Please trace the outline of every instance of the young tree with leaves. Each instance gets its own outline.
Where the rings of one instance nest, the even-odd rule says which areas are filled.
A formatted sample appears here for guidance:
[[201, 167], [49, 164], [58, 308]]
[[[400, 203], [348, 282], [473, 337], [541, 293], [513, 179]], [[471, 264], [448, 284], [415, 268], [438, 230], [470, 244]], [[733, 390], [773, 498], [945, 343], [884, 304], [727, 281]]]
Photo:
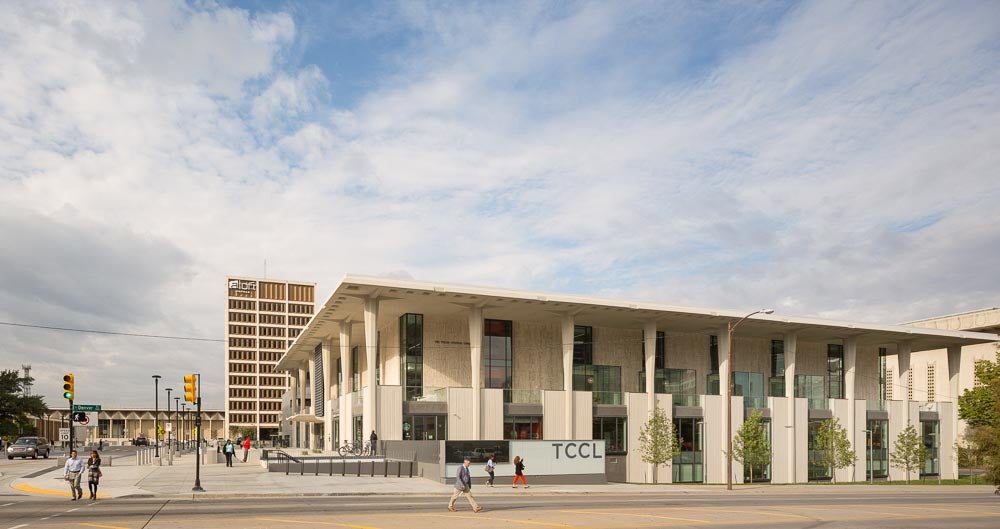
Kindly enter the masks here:
[[2, 370], [0, 374], [0, 435], [14, 437], [26, 433], [34, 433], [31, 418], [44, 416], [49, 410], [40, 396], [24, 396], [24, 386], [34, 380], [22, 376], [19, 370]]
[[1000, 346], [998, 346], [996, 361], [981, 360], [976, 362], [975, 367], [976, 387], [964, 391], [959, 398], [959, 417], [967, 422], [968, 428], [965, 437], [968, 444], [970, 459], [980, 464], [985, 471], [984, 478], [994, 484], [1000, 493]]
[[894, 443], [893, 450], [891, 454], [891, 466], [902, 469], [906, 472], [906, 484], [909, 480], [910, 472], [919, 470], [920, 466], [924, 463], [928, 455], [928, 451], [913, 425], [911, 424], [901, 431]]
[[832, 481], [836, 484], [836, 470], [853, 465], [858, 458], [848, 438], [846, 430], [836, 417], [824, 420], [817, 433], [816, 442], [818, 451], [817, 458], [817, 464], [831, 468]]
[[760, 410], [754, 410], [738, 430], [733, 440], [733, 458], [749, 469], [751, 484], [753, 480], [753, 468], [758, 467], [763, 467], [771, 462], [771, 445], [763, 420], [763, 416]]
[[665, 464], [670, 464], [675, 456], [679, 454], [682, 440], [677, 437], [673, 423], [668, 419], [664, 410], [657, 406], [653, 409], [647, 422], [641, 427], [639, 437], [641, 461], [654, 464], [653, 483], [657, 483], [656, 467]]

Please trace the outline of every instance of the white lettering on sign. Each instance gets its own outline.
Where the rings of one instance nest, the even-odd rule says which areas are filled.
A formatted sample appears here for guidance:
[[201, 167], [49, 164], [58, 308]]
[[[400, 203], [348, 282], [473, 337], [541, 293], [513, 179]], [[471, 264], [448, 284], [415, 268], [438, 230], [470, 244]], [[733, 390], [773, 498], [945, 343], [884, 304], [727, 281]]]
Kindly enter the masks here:
[[230, 279], [228, 283], [229, 289], [244, 291], [255, 291], [257, 287], [257, 283], [253, 281], [243, 281], [234, 279]]

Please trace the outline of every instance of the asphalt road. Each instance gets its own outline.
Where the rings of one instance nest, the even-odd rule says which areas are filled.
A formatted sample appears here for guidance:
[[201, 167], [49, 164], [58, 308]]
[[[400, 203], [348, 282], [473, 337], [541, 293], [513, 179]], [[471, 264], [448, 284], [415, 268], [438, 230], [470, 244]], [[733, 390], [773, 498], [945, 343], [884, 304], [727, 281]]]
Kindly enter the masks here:
[[357, 529], [539, 528], [586, 529], [717, 527], [844, 528], [931, 528], [950, 527], [968, 529], [1000, 527], [1000, 499], [980, 489], [976, 491], [949, 490], [884, 494], [841, 494], [837, 492], [782, 494], [780, 490], [736, 493], [731, 496], [716, 494], [645, 493], [638, 495], [591, 494], [558, 494], [530, 497], [513, 494], [490, 497], [484, 511], [475, 515], [464, 498], [458, 501], [456, 514], [446, 511], [447, 497], [393, 496], [215, 499], [206, 501], [135, 499], [129, 500], [73, 501], [0, 494], [0, 529], [69, 528], [141, 529], [154, 528], [197, 528], [240, 529], [310, 527], [349, 527]]

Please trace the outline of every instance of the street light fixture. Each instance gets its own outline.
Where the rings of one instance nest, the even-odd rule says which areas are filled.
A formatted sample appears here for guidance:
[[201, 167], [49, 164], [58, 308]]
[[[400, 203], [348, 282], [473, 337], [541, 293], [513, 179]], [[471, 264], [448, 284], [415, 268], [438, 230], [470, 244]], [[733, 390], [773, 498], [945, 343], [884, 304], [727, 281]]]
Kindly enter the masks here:
[[[168, 423], [171, 421], [170, 412], [171, 408], [171, 404], [170, 404], [172, 388], [166, 388], [167, 395], [167, 407], [166, 416]], [[171, 444], [172, 431], [173, 429], [171, 423], [171, 430], [167, 432], [166, 441], [166, 446], [168, 449], [168, 457], [172, 460], [172, 456], [169, 451]]]
[[726, 469], [727, 483], [727, 490], [732, 490], [732, 409], [731, 402], [733, 379], [732, 381], [733, 367], [732, 359], [733, 347], [733, 334], [736, 328], [747, 319], [757, 314], [772, 314], [774, 309], [760, 309], [745, 316], [736, 322], [729, 322], [727, 336], [727, 368], [729, 372], [727, 375], [725, 407], [727, 412], [726, 415], [727, 463]]
[[161, 377], [160, 375], [153, 375], [155, 392], [154, 417], [155, 456], [159, 459], [159, 436], [158, 413], [158, 382]]
[[[174, 410], [177, 417], [177, 422], [179, 426], [181, 419], [180, 416], [180, 397], [174, 397], [175, 401], [175, 408]], [[180, 450], [180, 442], [178, 436], [180, 432], [176, 433], [174, 437], [175, 446], [178, 451]]]

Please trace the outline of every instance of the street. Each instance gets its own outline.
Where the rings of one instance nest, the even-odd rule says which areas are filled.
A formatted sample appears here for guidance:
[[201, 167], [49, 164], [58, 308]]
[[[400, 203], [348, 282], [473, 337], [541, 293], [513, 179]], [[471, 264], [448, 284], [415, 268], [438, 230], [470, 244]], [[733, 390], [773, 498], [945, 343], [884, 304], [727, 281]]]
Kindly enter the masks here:
[[446, 511], [447, 496], [361, 496], [278, 498], [213, 498], [199, 501], [183, 500], [125, 499], [80, 502], [15, 495], [5, 491], [0, 497], [0, 529], [94, 527], [110, 529], [191, 528], [247, 529], [289, 527], [351, 527], [365, 529], [442, 529], [474, 526], [478, 529], [521, 527], [551, 527], [591, 529], [729, 526], [759, 528], [778, 526], [793, 529], [820, 526], [834, 528], [996, 528], [1000, 522], [1000, 501], [986, 487], [942, 489], [929, 492], [841, 493], [828, 486], [813, 492], [785, 494], [780, 487], [755, 489], [745, 489], [729, 494], [676, 493], [669, 490], [627, 495], [562, 493], [543, 496], [517, 496], [516, 491], [478, 495], [486, 510], [474, 515], [464, 497], [456, 503], [457, 513]]

